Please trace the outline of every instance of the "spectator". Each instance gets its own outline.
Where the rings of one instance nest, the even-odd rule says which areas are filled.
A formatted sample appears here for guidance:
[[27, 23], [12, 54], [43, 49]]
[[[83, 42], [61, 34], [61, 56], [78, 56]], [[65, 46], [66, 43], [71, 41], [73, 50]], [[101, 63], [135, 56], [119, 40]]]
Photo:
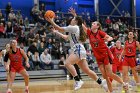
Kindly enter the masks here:
[[137, 63], [137, 68], [140, 72], [140, 54], [138, 54]]
[[21, 16], [21, 11], [17, 11], [16, 18], [16, 19], [19, 23], [19, 19], [23, 18], [22, 14]]
[[11, 10], [8, 17], [8, 20], [13, 23], [15, 20], [16, 22], [16, 17], [14, 12], [15, 11]]
[[11, 37], [14, 35], [13, 31], [13, 27], [11, 22], [8, 22], [5, 29], [6, 35], [6, 37], [10, 38]]
[[34, 70], [34, 66], [31, 53], [29, 50], [27, 53], [27, 56], [29, 60], [30, 68], [29, 66], [28, 70], [32, 71], [30, 70]]
[[26, 42], [26, 39], [24, 31], [22, 30], [20, 34], [18, 36], [18, 43], [21, 44], [21, 42], [24, 46]]
[[36, 3], [32, 9], [32, 16], [35, 22], [39, 21], [38, 20], [38, 16], [40, 11], [39, 10], [37, 5]]
[[46, 7], [44, 3], [42, 3], [39, 8], [40, 11], [45, 12], [45, 7]]
[[4, 37], [5, 35], [5, 28], [3, 24], [4, 23], [0, 23], [0, 37]]
[[16, 35], [19, 36], [17, 35], [21, 34], [22, 30], [22, 27], [17, 23], [15, 23], [13, 27], [14, 30], [13, 30]]
[[49, 38], [47, 43], [46, 46], [49, 50], [48, 53], [51, 54], [52, 48], [52, 40], [53, 39]]
[[28, 31], [29, 29], [29, 22], [28, 17], [25, 17], [24, 23], [25, 27], [25, 31]]
[[4, 17], [0, 9], [0, 24], [1, 22], [6, 23], [3, 21], [5, 21]]
[[65, 60], [64, 56], [61, 56], [60, 59], [58, 66], [59, 66], [59, 69], [63, 69], [65, 73], [66, 76], [67, 74], [67, 70], [65, 66]]
[[46, 38], [46, 33], [44, 27], [41, 25], [40, 29], [38, 30], [37, 35], [39, 35], [40, 40], [42, 38]]
[[111, 24], [111, 21], [109, 15], [105, 21], [106, 24], [109, 25]]
[[34, 31], [33, 27], [31, 30], [30, 28], [30, 32], [27, 34], [28, 44], [29, 45], [33, 43], [35, 38]]
[[59, 58], [59, 54], [57, 53], [59, 53], [58, 48], [59, 50], [58, 46], [58, 42], [57, 44], [56, 39], [53, 39], [52, 44], [52, 49], [51, 54], [54, 59], [58, 59]]
[[43, 52], [44, 52], [45, 48], [44, 44], [45, 43], [41, 42], [38, 49], [39, 53], [40, 56]]
[[32, 45], [30, 45], [27, 51], [28, 52], [29, 51], [33, 54], [35, 54], [35, 52], [38, 52], [37, 45], [37, 43], [35, 42], [33, 42]]
[[45, 38], [41, 38], [41, 42], [43, 42], [46, 48], [46, 39]]
[[0, 50], [0, 66], [3, 66], [3, 61], [2, 50]]
[[9, 3], [6, 5], [6, 21], [8, 18], [9, 14], [12, 9], [11, 2], [7, 2]]
[[35, 70], [39, 70], [39, 66], [41, 69], [40, 65], [41, 66], [39, 55], [39, 54], [40, 53], [36, 52], [32, 55], [33, 65], [34, 63], [34, 68]]
[[44, 65], [45, 66], [50, 66], [52, 70], [53, 68], [54, 70], [54, 64], [52, 63], [52, 59], [50, 54], [48, 53], [48, 49], [43, 50], [45, 51], [40, 55], [40, 57], [42, 64], [42, 68], [45, 69]]
[[66, 59], [66, 55], [67, 49], [64, 45], [64, 43], [60, 42], [58, 47], [58, 51], [59, 57], [59, 59], [62, 54]]

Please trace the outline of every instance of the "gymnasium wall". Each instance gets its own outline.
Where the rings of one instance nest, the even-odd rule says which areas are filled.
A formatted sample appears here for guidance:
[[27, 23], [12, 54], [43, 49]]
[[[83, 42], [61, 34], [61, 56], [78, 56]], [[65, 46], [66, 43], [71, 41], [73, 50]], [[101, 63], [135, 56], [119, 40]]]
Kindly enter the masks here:
[[[109, 1], [111, 0], [99, 0], [99, 14], [102, 15], [110, 15], [110, 14], [114, 8], [113, 4]], [[132, 7], [131, 2], [131, 0], [122, 0], [122, 1], [118, 8], [120, 11], [120, 12], [124, 11], [128, 11], [131, 15], [132, 14], [132, 10], [131, 5]], [[113, 2], [117, 5], [120, 0], [113, 0]], [[120, 16], [118, 12], [115, 10], [116, 11], [112, 14], [114, 15], [116, 15]]]
[[[139, 17], [140, 17], [140, 0], [136, 0], [136, 16]], [[140, 29], [140, 18], [137, 18], [137, 25]]]
[[5, 9], [6, 6], [8, 2], [11, 2], [11, 4], [14, 10], [21, 10], [22, 11], [24, 18], [26, 16], [30, 16], [30, 12], [34, 4], [34, 0], [0, 0], [0, 9]]
[[69, 8], [71, 7], [75, 8], [77, 13], [81, 13], [84, 12], [85, 13], [90, 12], [92, 16], [94, 13], [94, 0], [40, 0], [39, 2], [41, 3], [39, 4], [44, 3], [46, 4], [46, 10], [50, 10], [49, 9], [56, 11], [59, 10], [61, 12], [66, 12], [67, 13]]

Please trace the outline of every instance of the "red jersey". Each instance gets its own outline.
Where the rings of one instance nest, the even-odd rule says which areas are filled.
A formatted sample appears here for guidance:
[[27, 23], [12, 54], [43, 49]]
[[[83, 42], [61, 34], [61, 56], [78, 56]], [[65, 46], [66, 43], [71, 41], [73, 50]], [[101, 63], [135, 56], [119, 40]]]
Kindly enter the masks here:
[[128, 39], [125, 43], [125, 56], [130, 56], [128, 57], [135, 56], [136, 56], [136, 41], [135, 40], [131, 43], [128, 42]]
[[105, 43], [104, 39], [103, 38], [105, 37], [106, 33], [100, 30], [99, 30], [95, 33], [94, 33], [90, 30], [88, 28], [87, 32], [87, 36], [88, 35], [91, 46], [95, 57], [98, 59], [102, 58], [103, 56], [104, 58], [104, 53], [105, 55], [108, 51], [109, 50], [106, 44]]
[[119, 57], [121, 54], [123, 50], [122, 46], [119, 50], [117, 47], [111, 47], [110, 49], [114, 57], [114, 62], [113, 60], [114, 64], [119, 64]]
[[14, 53], [9, 53], [10, 65], [12, 67], [17, 67], [22, 66], [22, 55], [20, 49], [21, 48], [17, 48], [17, 51]]

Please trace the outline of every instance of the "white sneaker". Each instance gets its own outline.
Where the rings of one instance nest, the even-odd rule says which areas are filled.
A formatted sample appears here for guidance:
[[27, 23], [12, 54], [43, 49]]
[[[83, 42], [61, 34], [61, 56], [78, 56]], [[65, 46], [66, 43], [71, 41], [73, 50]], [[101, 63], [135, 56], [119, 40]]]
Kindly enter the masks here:
[[108, 88], [106, 80], [104, 80], [106, 79], [102, 80], [101, 87], [104, 88], [105, 91], [108, 92]]
[[123, 87], [125, 91], [125, 93], [130, 93], [129, 89], [130, 90], [129, 88], [129, 84], [128, 83], [124, 83], [123, 86]]
[[80, 81], [75, 81], [74, 90], [77, 90], [81, 88], [84, 83], [81, 79]]
[[10, 89], [8, 89], [6, 93], [12, 93], [12, 90]]

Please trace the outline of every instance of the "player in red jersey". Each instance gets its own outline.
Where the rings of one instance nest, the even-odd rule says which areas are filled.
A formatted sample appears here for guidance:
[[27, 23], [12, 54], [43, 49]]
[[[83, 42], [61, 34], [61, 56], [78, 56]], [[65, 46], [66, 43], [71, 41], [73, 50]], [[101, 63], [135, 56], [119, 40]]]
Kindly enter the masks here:
[[[21, 74], [24, 78], [25, 84], [25, 93], [29, 93], [28, 84], [29, 86], [29, 76], [27, 72], [23, 66], [22, 63], [22, 58], [24, 58], [26, 63], [26, 66], [29, 67], [30, 67], [29, 63], [28, 62], [28, 56], [27, 58], [26, 54], [23, 49], [17, 48], [17, 41], [15, 40], [11, 40], [10, 44], [11, 50], [10, 48], [9, 52], [6, 53], [4, 60], [5, 68], [6, 70], [9, 74], [8, 73], [9, 77], [9, 81], [7, 87], [7, 93], [12, 93], [11, 86], [12, 88], [12, 84], [14, 81], [16, 74], [17, 73]], [[10, 64], [6, 62], [9, 60], [8, 59], [10, 60]]]
[[122, 74], [123, 72], [123, 78], [124, 82], [128, 82], [129, 80], [128, 71], [129, 73], [129, 66], [131, 68], [132, 72], [132, 73], [134, 76], [135, 82], [136, 80], [137, 85], [140, 85], [140, 80], [139, 82], [138, 74], [136, 68], [136, 50], [137, 46], [140, 52], [140, 45], [138, 41], [136, 41], [133, 31], [129, 31], [128, 33], [127, 40], [125, 42], [124, 49], [120, 57], [120, 61], [121, 59], [121, 57], [124, 56], [123, 65], [123, 69]]
[[[105, 43], [105, 41], [110, 41], [114, 39], [108, 35], [103, 31], [101, 29], [101, 24], [98, 22], [96, 21], [92, 23], [91, 29], [88, 29], [84, 24], [82, 25], [85, 32], [86, 32], [90, 42], [91, 47], [95, 57], [96, 57], [97, 63], [101, 72], [103, 76], [103, 78], [105, 78], [107, 80], [108, 88], [110, 92], [111, 93], [113, 92], [112, 86], [110, 81], [109, 78], [111, 78], [117, 81], [121, 84], [122, 84], [125, 89], [127, 90], [127, 86], [128, 87], [126, 83], [124, 83], [122, 79], [120, 77], [113, 73], [111, 67], [110, 63], [111, 61], [109, 60], [113, 60], [113, 54], [112, 56], [111, 52]], [[70, 14], [73, 14], [75, 16], [77, 16], [75, 10], [72, 8], [71, 7], [69, 11], [72, 13]]]
[[[121, 55], [123, 48], [121, 45], [121, 42], [118, 40], [117, 39], [115, 46], [111, 47], [110, 49], [114, 57], [112, 67], [112, 68], [113, 73], [117, 74], [116, 73], [118, 70], [121, 74], [122, 72], [122, 61], [119, 61], [119, 56]], [[111, 81], [113, 80], [111, 79], [110, 79]]]

